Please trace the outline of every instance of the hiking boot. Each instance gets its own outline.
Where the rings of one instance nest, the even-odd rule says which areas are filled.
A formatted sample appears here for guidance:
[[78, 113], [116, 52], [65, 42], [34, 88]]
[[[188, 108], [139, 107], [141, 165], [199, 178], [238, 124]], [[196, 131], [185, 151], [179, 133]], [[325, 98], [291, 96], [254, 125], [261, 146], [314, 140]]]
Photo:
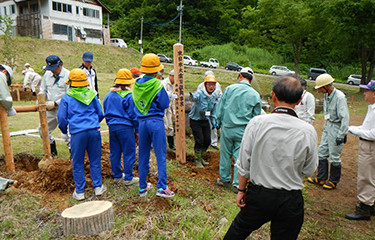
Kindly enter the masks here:
[[57, 156], [58, 155], [56, 146], [56, 142], [54, 140], [51, 144], [50, 142], [51, 154], [53, 156]]
[[101, 187], [95, 187], [94, 190], [96, 196], [99, 196], [103, 194], [107, 189], [103, 184]]
[[345, 217], [346, 218], [350, 220], [370, 220], [371, 216], [370, 212], [372, 208], [371, 206], [366, 205], [362, 203], [360, 203], [360, 204], [356, 206], [356, 210], [355, 212], [350, 214], [346, 214]]
[[161, 188], [159, 188], [158, 193], [157, 191], [156, 196], [168, 198], [171, 198], [176, 194], [168, 188], [164, 189], [164, 190]]
[[323, 189], [330, 190], [332, 190], [336, 188], [336, 184], [332, 183], [334, 182], [328, 181], [323, 185]]
[[322, 180], [321, 181], [316, 178], [312, 178], [310, 177], [306, 179], [308, 180], [308, 182], [313, 184], [317, 184], [321, 186], [322, 186], [324, 185], [326, 181]]
[[147, 195], [147, 191], [152, 188], [152, 184], [151, 183], [147, 183], [147, 187], [142, 189], [143, 188], [139, 188], [140, 197], [143, 197]]
[[[372, 207], [371, 205], [370, 214], [371, 216], [375, 216], [375, 203]], [[360, 204], [357, 204], [356, 207], [356, 209], [360, 208]]]
[[129, 186], [139, 182], [139, 178], [137, 177], [132, 177], [134, 178], [128, 181], [126, 180], [125, 179], [124, 184], [127, 186]]
[[167, 136], [167, 138], [168, 144], [170, 149], [175, 150], [176, 150], [174, 143], [174, 136]]
[[80, 201], [85, 199], [84, 193], [77, 193], [74, 189], [73, 195], [72, 193], [72, 197], [76, 200]]
[[215, 183], [218, 185], [226, 188], [230, 186], [230, 183], [228, 182], [222, 182], [220, 178], [217, 178]]
[[115, 178], [113, 179], [114, 183], [122, 183], [120, 182], [124, 181], [125, 175], [126, 174], [122, 173], [122, 177], [118, 178]]

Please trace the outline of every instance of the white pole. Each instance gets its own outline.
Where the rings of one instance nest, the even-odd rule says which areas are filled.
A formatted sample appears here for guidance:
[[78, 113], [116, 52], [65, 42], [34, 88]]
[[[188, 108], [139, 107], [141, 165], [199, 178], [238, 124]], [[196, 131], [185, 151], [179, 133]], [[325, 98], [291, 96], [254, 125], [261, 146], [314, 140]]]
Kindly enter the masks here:
[[180, 19], [179, 34], [179, 43], [181, 43], [182, 27], [182, 15], [183, 11], [182, 7], [183, 8], [182, 4], [182, 0], [180, 0], [180, 5], [178, 9], [180, 12]]

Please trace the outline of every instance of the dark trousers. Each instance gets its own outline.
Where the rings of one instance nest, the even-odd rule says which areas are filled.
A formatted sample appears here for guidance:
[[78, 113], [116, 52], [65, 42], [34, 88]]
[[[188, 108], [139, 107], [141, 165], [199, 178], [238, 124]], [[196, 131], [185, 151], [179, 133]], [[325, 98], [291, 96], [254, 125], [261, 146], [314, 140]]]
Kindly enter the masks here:
[[196, 153], [205, 152], [207, 150], [211, 143], [211, 135], [210, 125], [208, 120], [194, 120], [190, 119], [190, 126], [192, 130], [195, 142], [195, 144], [194, 149]]
[[262, 187], [253, 185], [249, 185], [246, 197], [246, 206], [242, 208], [232, 223], [224, 238], [227, 240], [231, 239], [235, 240], [244, 239], [252, 232], [256, 230], [269, 221], [271, 221], [271, 240], [293, 240], [297, 239], [299, 233], [303, 223], [304, 213], [304, 202], [301, 190], [296, 190], [290, 191], [269, 189]]

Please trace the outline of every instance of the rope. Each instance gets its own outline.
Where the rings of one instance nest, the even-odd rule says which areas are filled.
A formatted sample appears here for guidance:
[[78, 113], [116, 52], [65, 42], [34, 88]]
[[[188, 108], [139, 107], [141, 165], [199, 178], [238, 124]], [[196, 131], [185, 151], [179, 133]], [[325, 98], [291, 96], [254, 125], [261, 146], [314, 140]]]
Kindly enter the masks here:
[[179, 17], [180, 17], [181, 13], [179, 12], [173, 19], [165, 23], [154, 23], [150, 21], [149, 21], [146, 19], [144, 19], [144, 23], [145, 23], [152, 26], [157, 27], [161, 27], [166, 25], [174, 21]]

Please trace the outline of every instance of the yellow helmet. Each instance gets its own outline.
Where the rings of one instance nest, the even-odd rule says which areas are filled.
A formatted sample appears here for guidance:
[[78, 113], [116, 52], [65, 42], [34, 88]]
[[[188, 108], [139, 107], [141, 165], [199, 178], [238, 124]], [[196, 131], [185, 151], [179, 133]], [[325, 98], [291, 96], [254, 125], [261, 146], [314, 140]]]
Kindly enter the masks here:
[[115, 84], [129, 85], [133, 83], [134, 83], [134, 79], [130, 70], [126, 69], [120, 69], [117, 73], [116, 75]]
[[330, 74], [324, 73], [326, 74], [323, 74], [319, 75], [316, 79], [315, 85], [315, 89], [318, 89], [324, 86], [328, 85], [333, 82], [334, 82], [334, 80]]
[[160, 71], [164, 68], [164, 65], [160, 63], [160, 59], [158, 58], [156, 54], [150, 53], [145, 55], [144, 55], [141, 62], [141, 66], [140, 71], [147, 74], [148, 73], [156, 73]]
[[209, 75], [205, 77], [204, 82], [205, 83], [216, 83], [217, 82], [215, 76], [211, 75]]
[[87, 76], [84, 70], [77, 68], [70, 71], [69, 77], [66, 81], [66, 83], [72, 87], [85, 87], [89, 85], [89, 81], [87, 80]]

